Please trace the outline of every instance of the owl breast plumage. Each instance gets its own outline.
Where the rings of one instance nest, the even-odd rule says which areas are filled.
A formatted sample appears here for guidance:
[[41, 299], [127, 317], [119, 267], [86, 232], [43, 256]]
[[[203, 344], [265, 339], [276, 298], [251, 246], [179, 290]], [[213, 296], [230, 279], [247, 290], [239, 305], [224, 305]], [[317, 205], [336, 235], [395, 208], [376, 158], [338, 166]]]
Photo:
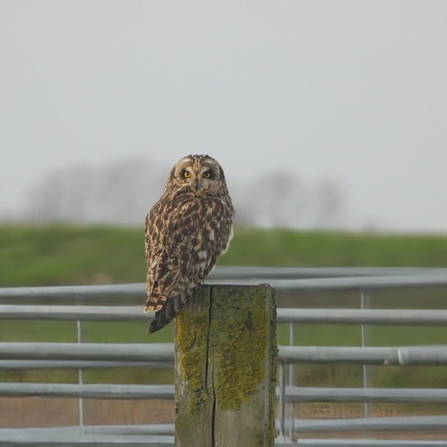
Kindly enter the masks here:
[[214, 267], [219, 257], [227, 251], [231, 240], [234, 210], [226, 185], [224, 173], [217, 161], [206, 155], [191, 155], [180, 160], [172, 169], [162, 196], [146, 216], [145, 241], [147, 268], [147, 299], [144, 312], [155, 312], [155, 319], [148, 329], [149, 334], [159, 330], [171, 321], [182, 309], [195, 290]]

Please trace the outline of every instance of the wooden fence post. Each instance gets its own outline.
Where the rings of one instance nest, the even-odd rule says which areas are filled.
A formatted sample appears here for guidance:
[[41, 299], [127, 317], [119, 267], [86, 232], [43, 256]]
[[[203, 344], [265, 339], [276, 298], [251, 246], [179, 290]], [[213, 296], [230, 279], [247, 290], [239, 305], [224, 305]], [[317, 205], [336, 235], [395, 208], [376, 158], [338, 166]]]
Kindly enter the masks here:
[[274, 291], [267, 285], [253, 286], [203, 285], [176, 319], [175, 362], [175, 447], [273, 447], [275, 435], [274, 413], [277, 351], [276, 338], [276, 309]]

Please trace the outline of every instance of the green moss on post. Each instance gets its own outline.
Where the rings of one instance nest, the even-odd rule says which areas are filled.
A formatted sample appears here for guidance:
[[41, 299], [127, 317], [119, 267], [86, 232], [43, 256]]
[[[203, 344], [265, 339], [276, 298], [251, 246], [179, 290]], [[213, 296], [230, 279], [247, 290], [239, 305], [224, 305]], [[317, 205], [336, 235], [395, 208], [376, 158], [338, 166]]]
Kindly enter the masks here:
[[276, 375], [276, 310], [273, 290], [268, 285], [256, 286], [202, 286], [194, 298], [191, 306], [177, 317], [176, 336], [176, 447], [206, 447], [218, 445], [243, 445], [247, 447], [273, 447], [275, 434], [274, 423], [275, 383]]
[[209, 320], [209, 288], [202, 287], [197, 295], [196, 299], [191, 307], [184, 309], [181, 317], [177, 319], [176, 332], [176, 338], [178, 359], [181, 375], [179, 378], [182, 384], [187, 384], [190, 393], [187, 409], [188, 413], [190, 414], [197, 410], [199, 404], [206, 399], [205, 367], [207, 358], [208, 344]]
[[211, 287], [202, 285], [198, 290], [189, 304], [180, 314], [175, 321], [175, 428], [176, 446], [193, 446], [196, 440], [198, 446], [212, 446], [212, 428], [209, 422], [212, 412], [212, 402], [209, 395], [210, 391], [208, 382], [209, 374], [207, 361], [208, 355], [208, 346], [210, 303], [210, 297]]
[[[255, 391], [258, 384], [262, 382], [266, 372], [265, 362], [268, 342], [268, 314], [265, 299], [264, 288], [243, 288], [213, 287], [213, 294], [212, 311], [219, 317], [212, 321], [210, 336], [212, 340], [210, 357], [215, 362], [217, 371], [214, 386], [215, 391], [218, 397], [218, 405], [223, 410], [238, 409], [242, 403], [250, 404], [250, 397]], [[231, 299], [234, 295], [242, 297], [242, 299]]]

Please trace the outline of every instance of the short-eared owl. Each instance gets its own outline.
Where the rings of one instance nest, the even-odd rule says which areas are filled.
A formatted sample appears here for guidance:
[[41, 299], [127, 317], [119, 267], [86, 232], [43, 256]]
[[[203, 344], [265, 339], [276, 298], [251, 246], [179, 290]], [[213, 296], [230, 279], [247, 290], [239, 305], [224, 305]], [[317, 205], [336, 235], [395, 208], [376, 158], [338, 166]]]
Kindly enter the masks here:
[[216, 263], [220, 255], [225, 253], [232, 237], [232, 224], [235, 212], [227, 188], [223, 170], [217, 161], [206, 155], [190, 155], [177, 162], [171, 172], [162, 195], [158, 202], [154, 205], [146, 217], [145, 226], [145, 243], [147, 267], [147, 299], [144, 309], [146, 313], [155, 312], [155, 319], [148, 328], [148, 333], [156, 332], [170, 322], [182, 309], [196, 287], [200, 285]]

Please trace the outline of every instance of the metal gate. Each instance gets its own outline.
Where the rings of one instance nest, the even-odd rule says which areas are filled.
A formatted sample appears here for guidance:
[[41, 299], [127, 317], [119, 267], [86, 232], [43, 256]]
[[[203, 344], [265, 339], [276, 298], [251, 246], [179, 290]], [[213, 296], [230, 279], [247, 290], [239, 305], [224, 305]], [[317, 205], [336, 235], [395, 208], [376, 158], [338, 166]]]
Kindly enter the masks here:
[[[447, 403], [447, 390], [443, 387], [436, 388], [418, 387], [407, 388], [374, 386], [374, 365], [397, 366], [420, 366], [447, 365], [447, 347], [442, 330], [447, 321], [447, 312], [440, 304], [444, 295], [447, 309], [447, 269], [389, 268], [338, 268], [314, 269], [235, 267], [219, 267], [209, 278], [209, 283], [258, 284], [265, 281], [276, 289], [279, 305], [277, 321], [282, 326], [279, 356], [277, 429], [278, 433], [276, 445], [337, 446], [353, 445], [364, 446], [413, 445], [430, 446], [447, 444], [447, 417], [442, 414], [383, 417], [375, 415], [370, 406], [378, 403], [443, 405]], [[0, 397], [70, 397], [78, 399], [78, 426], [26, 428], [8, 428], [0, 421], [0, 445], [77, 445], [104, 446], [118, 443], [149, 446], [174, 446], [174, 423], [121, 425], [89, 425], [84, 419], [84, 399], [174, 399], [173, 384], [124, 384], [84, 383], [84, 371], [101, 368], [173, 368], [173, 343], [85, 343], [81, 321], [116, 321], [137, 323], [143, 333], [149, 317], [140, 311], [145, 295], [145, 284], [117, 285], [14, 288], [0, 289], [0, 320], [76, 321], [76, 342], [0, 342], [0, 372], [10, 371], [76, 369], [78, 383], [35, 383], [14, 381], [0, 382]], [[298, 386], [297, 379], [302, 365], [321, 365], [325, 364], [358, 365], [362, 370], [360, 386]], [[421, 346], [418, 340], [407, 346], [371, 346], [370, 330], [372, 326], [440, 327], [439, 342]], [[357, 326], [361, 342], [354, 346], [307, 346], [300, 343], [300, 334], [314, 325], [329, 325]], [[352, 418], [297, 418], [297, 407], [309, 402], [358, 403], [362, 404], [362, 413]], [[378, 308], [374, 297], [382, 292], [403, 294], [410, 293], [421, 298], [419, 308]], [[421, 436], [420, 431], [436, 430], [436, 440]], [[334, 304], [331, 308], [321, 307], [322, 294]], [[436, 308], [425, 301], [430, 294], [436, 294]], [[347, 296], [350, 308], [340, 306], [340, 301]], [[306, 307], [295, 305], [303, 296], [307, 301]], [[318, 297], [320, 306], [311, 305]], [[397, 440], [395, 434], [409, 438]], [[350, 439], [343, 438], [343, 434], [349, 434]]]

